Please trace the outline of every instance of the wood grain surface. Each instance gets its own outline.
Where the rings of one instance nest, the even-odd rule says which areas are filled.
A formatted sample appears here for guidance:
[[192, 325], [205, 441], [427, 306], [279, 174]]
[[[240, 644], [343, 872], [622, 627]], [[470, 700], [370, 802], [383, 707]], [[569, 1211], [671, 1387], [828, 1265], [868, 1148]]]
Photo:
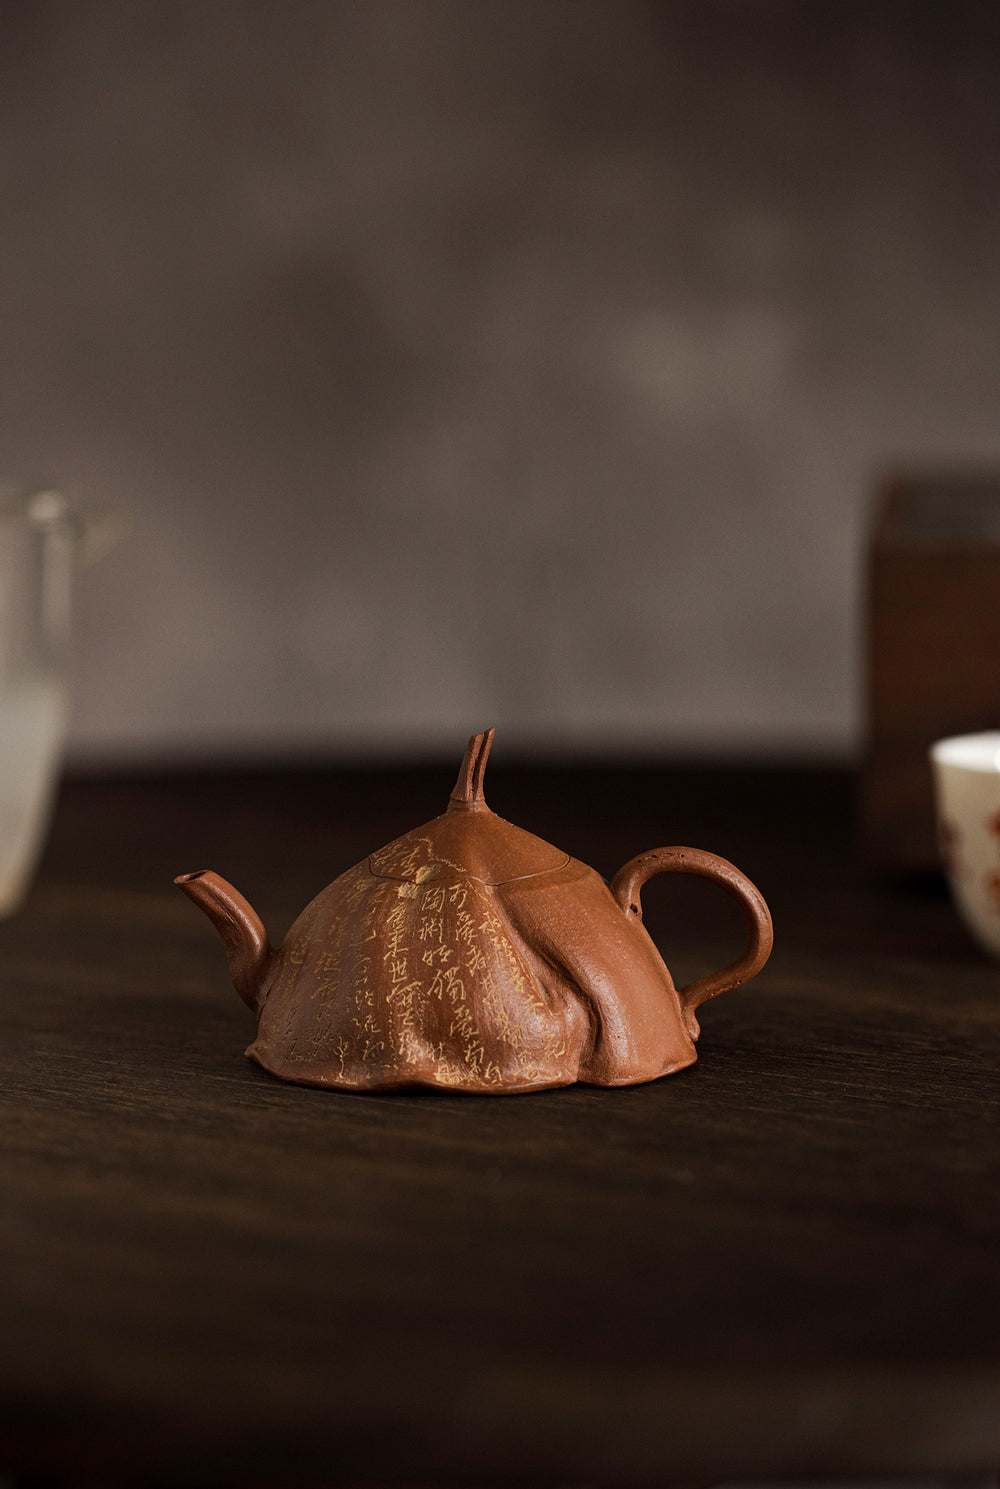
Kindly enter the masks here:
[[[243, 889], [278, 942], [307, 900], [343, 869], [438, 811], [454, 770], [413, 769], [76, 781], [63, 788], [50, 850], [26, 910], [0, 927], [0, 1471], [25, 1484], [639, 1485], [740, 1476], [975, 1473], [1000, 1464], [1000, 969], [968, 944], [937, 880], [895, 886], [868, 878], [854, 847], [852, 777], [829, 771], [505, 768], [491, 765], [494, 810], [610, 876], [638, 851], [679, 842], [732, 860], [760, 886], [774, 912], [776, 952], [756, 980], [704, 1007], [698, 1065], [650, 1085], [610, 1091], [578, 1087], [524, 1096], [358, 1095], [285, 1085], [243, 1058], [254, 1020], [232, 990], [216, 933], [170, 883], [174, 873], [212, 865]], [[740, 952], [740, 909], [714, 886], [670, 877], [645, 888], [645, 922], [679, 983], [709, 972]]]

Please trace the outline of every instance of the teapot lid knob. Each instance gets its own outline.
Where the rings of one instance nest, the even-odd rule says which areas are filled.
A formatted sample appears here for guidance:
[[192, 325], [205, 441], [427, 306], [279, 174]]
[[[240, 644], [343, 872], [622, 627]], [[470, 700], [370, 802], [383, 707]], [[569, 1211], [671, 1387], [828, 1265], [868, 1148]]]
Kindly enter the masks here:
[[449, 800], [448, 812], [473, 811], [488, 811], [483, 792], [483, 778], [495, 732], [493, 727], [472, 736], [469, 740], [456, 783]]

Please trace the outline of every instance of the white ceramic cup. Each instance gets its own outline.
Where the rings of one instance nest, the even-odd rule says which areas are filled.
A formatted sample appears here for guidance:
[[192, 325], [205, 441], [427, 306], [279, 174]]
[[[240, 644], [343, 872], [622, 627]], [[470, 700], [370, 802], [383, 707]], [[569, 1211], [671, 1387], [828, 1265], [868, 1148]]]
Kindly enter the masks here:
[[929, 749], [934, 773], [940, 851], [956, 905], [969, 931], [985, 951], [1000, 958], [1000, 730], [941, 739]]

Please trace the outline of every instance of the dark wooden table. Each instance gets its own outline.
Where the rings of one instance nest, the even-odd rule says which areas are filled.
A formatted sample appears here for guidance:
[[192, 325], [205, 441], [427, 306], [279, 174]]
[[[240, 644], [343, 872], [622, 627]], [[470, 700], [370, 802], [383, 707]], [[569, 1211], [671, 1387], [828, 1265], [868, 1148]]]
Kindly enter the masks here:
[[[984, 1473], [1000, 1462], [1000, 972], [965, 940], [939, 883], [887, 885], [868, 877], [854, 850], [852, 777], [832, 771], [505, 768], [496, 761], [489, 782], [493, 808], [609, 874], [640, 849], [685, 841], [731, 858], [761, 886], [775, 914], [776, 953], [756, 981], [704, 1008], [699, 1064], [651, 1086], [502, 1097], [346, 1095], [285, 1085], [242, 1058], [253, 1023], [231, 988], [217, 935], [169, 882], [175, 873], [212, 865], [246, 892], [278, 940], [302, 905], [334, 875], [443, 807], [454, 771], [428, 769], [76, 781], [63, 788], [50, 849], [27, 909], [0, 927], [0, 1469], [19, 1484], [633, 1485], [755, 1476]], [[645, 891], [647, 922], [680, 981], [721, 964], [741, 943], [739, 911], [711, 885], [663, 878]]]

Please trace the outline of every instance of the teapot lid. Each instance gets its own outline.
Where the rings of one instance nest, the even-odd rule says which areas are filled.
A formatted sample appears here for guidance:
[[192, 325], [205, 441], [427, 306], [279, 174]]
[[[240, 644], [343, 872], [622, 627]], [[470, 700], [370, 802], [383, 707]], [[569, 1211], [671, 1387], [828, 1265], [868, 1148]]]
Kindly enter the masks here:
[[493, 728], [471, 736], [446, 813], [378, 850], [367, 860], [371, 873], [379, 877], [415, 883], [449, 873], [470, 877], [490, 886], [563, 868], [570, 862], [570, 857], [543, 840], [503, 820], [487, 807], [483, 792], [483, 776], [495, 732]]

